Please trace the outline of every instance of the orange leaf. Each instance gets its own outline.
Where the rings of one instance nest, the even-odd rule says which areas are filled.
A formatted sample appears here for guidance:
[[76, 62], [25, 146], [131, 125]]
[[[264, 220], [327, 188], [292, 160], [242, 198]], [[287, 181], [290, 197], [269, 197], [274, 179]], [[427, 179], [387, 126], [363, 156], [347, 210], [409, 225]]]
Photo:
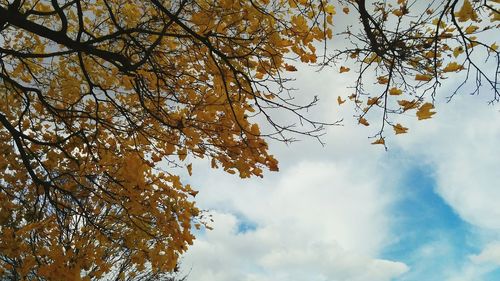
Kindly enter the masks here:
[[358, 123], [362, 124], [366, 126], [369, 126], [369, 124], [365, 118], [360, 118]]
[[398, 123], [399, 124], [393, 125], [393, 129], [394, 129], [396, 135], [398, 134], [402, 134], [407, 133], [408, 129], [408, 128], [405, 127]]
[[379, 76], [381, 77], [377, 77], [378, 83], [381, 84], [387, 84], [389, 80], [386, 76]]
[[371, 143], [375, 145], [377, 144], [381, 144], [384, 145], [385, 143], [385, 142], [384, 138], [380, 137], [380, 138], [373, 142]]
[[350, 70], [350, 68], [342, 66], [340, 68], [340, 73], [349, 72]]
[[295, 66], [287, 64], [285, 64], [285, 69], [288, 71], [293, 72], [297, 71], [297, 68]]

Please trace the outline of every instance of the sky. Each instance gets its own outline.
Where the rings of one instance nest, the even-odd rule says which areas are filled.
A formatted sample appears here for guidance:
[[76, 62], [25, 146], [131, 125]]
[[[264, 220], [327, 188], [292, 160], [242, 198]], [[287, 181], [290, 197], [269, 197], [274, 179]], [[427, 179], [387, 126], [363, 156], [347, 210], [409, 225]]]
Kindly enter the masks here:
[[388, 150], [370, 143], [371, 128], [357, 125], [350, 107], [336, 104], [337, 95], [345, 95], [351, 78], [328, 69], [318, 73], [306, 66], [300, 66], [294, 84], [304, 96], [318, 95], [321, 101], [311, 112], [312, 117], [330, 121], [344, 118], [343, 126], [327, 127], [323, 146], [313, 139], [304, 138], [294, 144], [271, 143], [270, 149], [280, 162], [280, 172], [267, 172], [263, 178], [243, 179], [211, 168], [207, 161], [196, 161], [189, 182], [200, 191], [196, 198], [198, 206], [212, 214], [214, 229], [196, 232], [197, 239], [182, 259], [182, 269], [190, 280], [219, 281], [286, 281], [334, 281], [443, 280], [456, 281], [479, 280], [500, 280], [500, 161], [500, 105], [487, 105], [488, 95], [471, 96], [463, 93], [447, 103], [445, 93], [451, 91], [452, 84], [442, 87], [436, 101], [437, 114], [430, 120], [418, 121], [412, 116], [399, 116], [409, 129], [407, 134], [387, 138]]
[[336, 69], [325, 69], [318, 73], [314, 67], [299, 65], [291, 86], [298, 89], [296, 97], [305, 101], [317, 95], [321, 101], [308, 113], [313, 119], [332, 122], [343, 118], [342, 126], [328, 127], [322, 139], [324, 147], [314, 139], [305, 137], [292, 144], [270, 142], [270, 150], [280, 162], [280, 172], [266, 172], [263, 178], [241, 179], [234, 175], [211, 169], [208, 161], [198, 160], [193, 163], [193, 175], [186, 181], [200, 191], [196, 198], [197, 205], [213, 216], [212, 230], [196, 231], [197, 239], [182, 258], [181, 267], [188, 280], [219, 281], [385, 281], [392, 280], [425, 281], [500, 281], [500, 108], [498, 104], [490, 105], [488, 92], [473, 96], [464, 92], [447, 102], [447, 98], [456, 86], [456, 80], [450, 79], [439, 89], [435, 103], [437, 114], [430, 120], [417, 121], [413, 113], [397, 116], [397, 121], [409, 128], [408, 134], [387, 137], [387, 152], [382, 146], [369, 144], [374, 140], [368, 138], [376, 133], [376, 125], [368, 127], [358, 125], [350, 104], [339, 106], [336, 100], [338, 96], [346, 97], [355, 78], [353, 73], [340, 75]]
[[[417, 121], [411, 116], [401, 116], [409, 129], [408, 134], [387, 138], [388, 150], [372, 144], [368, 138], [373, 132], [367, 127], [357, 125], [348, 106], [338, 106], [335, 99], [350, 82], [348, 77], [329, 70], [317, 73], [304, 67], [294, 83], [300, 85], [300, 92], [318, 94], [321, 100], [313, 112], [314, 117], [329, 120], [344, 118], [343, 126], [329, 127], [323, 139], [325, 147], [313, 139], [305, 138], [288, 146], [282, 143], [271, 143], [270, 149], [280, 161], [280, 172], [267, 172], [263, 179], [243, 179], [209, 168], [210, 164], [204, 161], [196, 161], [189, 183], [201, 190], [196, 199], [198, 205], [212, 214], [214, 230], [199, 231], [194, 243], [182, 260], [183, 272], [189, 275], [188, 280], [221, 281], [232, 280], [317, 281], [350, 280], [354, 281], [413, 280], [500, 280], [500, 160], [500, 105], [487, 105], [488, 95], [472, 96], [463, 94], [446, 103], [444, 94], [436, 100], [437, 114], [431, 120]], [[444, 93], [449, 90], [446, 86], [439, 90]]]

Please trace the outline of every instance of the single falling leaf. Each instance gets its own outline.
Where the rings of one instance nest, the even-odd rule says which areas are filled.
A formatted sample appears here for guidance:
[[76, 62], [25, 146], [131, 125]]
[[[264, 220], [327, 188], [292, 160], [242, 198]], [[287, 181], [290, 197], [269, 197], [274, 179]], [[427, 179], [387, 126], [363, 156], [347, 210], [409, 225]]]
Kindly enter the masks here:
[[192, 164], [191, 163], [186, 166], [186, 167], [189, 175], [192, 176]]
[[351, 71], [350, 70], [350, 68], [342, 66], [341, 66], [339, 71], [341, 72], [339, 73], [343, 73]]
[[343, 7], [342, 12], [343, 10], [344, 14], [349, 14], [350, 11], [348, 7]]
[[423, 105], [419, 107], [418, 111], [416, 113], [418, 120], [430, 119], [435, 113], [435, 112], [430, 111], [435, 108], [434, 107], [432, 103], [427, 103], [429, 102], [423, 104]]
[[369, 126], [369, 125], [368, 121], [364, 118], [360, 118], [358, 123], [361, 124], [363, 124], [365, 126]]
[[384, 138], [380, 137], [380, 138], [371, 143], [372, 144], [376, 145], [378, 144], [385, 145], [385, 141]]
[[338, 104], [340, 105], [346, 102], [344, 101], [346, 100], [342, 100], [340, 96], [338, 96], [337, 99]]
[[192, 190], [188, 192], [192, 197], [196, 197], [196, 195], [200, 192], [198, 191]]
[[408, 128], [405, 127], [398, 123], [399, 124], [393, 125], [393, 129], [394, 129], [396, 135], [398, 134], [402, 134], [407, 133], [408, 129]]

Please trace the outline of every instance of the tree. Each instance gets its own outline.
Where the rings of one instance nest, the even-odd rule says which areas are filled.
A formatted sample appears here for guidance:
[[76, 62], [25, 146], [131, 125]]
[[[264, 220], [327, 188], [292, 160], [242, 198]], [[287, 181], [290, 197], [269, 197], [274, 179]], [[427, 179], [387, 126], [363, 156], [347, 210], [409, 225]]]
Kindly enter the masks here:
[[[182, 183], [174, 168], [185, 166], [191, 174], [189, 157], [210, 158], [213, 167], [220, 167], [230, 173], [238, 173], [243, 178], [262, 175], [263, 169], [277, 170], [277, 161], [268, 152], [265, 136], [255, 122], [254, 114], [265, 115], [274, 129], [267, 137], [286, 139], [284, 132], [296, 129], [275, 123], [269, 114], [273, 108], [284, 109], [307, 121], [301, 112], [305, 107], [293, 104], [284, 94], [282, 70], [295, 70], [286, 62], [285, 54], [293, 52], [304, 62], [316, 62], [314, 43], [331, 36], [332, 6], [322, 2], [216, 1], [134, 1], [126, 0], [11, 1], [1, 0], [0, 5], [0, 125], [0, 233], [0, 273], [18, 280], [95, 280], [118, 271], [123, 278], [145, 271], [168, 272], [176, 267], [178, 258], [193, 241], [192, 227], [200, 227], [202, 214], [192, 201], [197, 191]], [[301, 133], [313, 135], [319, 132], [321, 124], [310, 122], [317, 127]]]
[[[499, 54], [495, 45], [471, 36], [499, 27], [486, 25], [485, 20], [499, 20], [498, 0], [461, 2], [452, 0], [431, 4], [419, 18], [410, 13], [414, 4], [400, 0], [368, 3], [364, 1], [258, 0], [195, 0], [161, 1], [104, 0], [96, 1], [72, 0], [61, 1], [0, 0], [0, 215], [0, 274], [15, 280], [94, 280], [118, 272], [117, 278], [133, 278], [135, 274], [169, 272], [176, 268], [178, 259], [194, 238], [192, 228], [204, 227], [203, 213], [193, 204], [197, 191], [181, 182], [177, 167], [192, 173], [191, 158], [208, 158], [212, 166], [243, 177], [262, 176], [264, 169], [277, 170], [277, 160], [269, 153], [266, 138], [292, 142], [294, 133], [319, 137], [325, 124], [308, 119], [304, 112], [317, 102], [316, 98], [306, 105], [295, 104], [286, 85], [288, 72], [296, 71], [295, 61], [325, 66], [350, 58], [358, 68], [359, 76], [352, 99], [360, 110], [359, 123], [367, 125], [366, 112], [379, 107], [383, 112], [382, 127], [374, 143], [384, 143], [384, 125], [392, 125], [398, 134], [407, 130], [400, 124], [393, 124], [388, 116], [415, 109], [420, 120], [430, 117], [432, 106], [430, 102], [445, 73], [476, 70], [476, 82], [485, 80], [494, 90], [494, 100], [498, 99], [498, 67], [491, 78], [475, 61], [471, 50], [482, 48], [498, 62]], [[340, 4], [343, 12], [356, 11], [362, 23], [343, 32], [352, 44], [346, 49], [327, 54], [326, 40], [332, 38], [334, 4]], [[378, 73], [375, 81], [384, 87], [379, 96], [367, 96], [362, 87], [370, 67]], [[272, 114], [276, 111], [292, 113], [303, 127], [277, 122]], [[462, 62], [448, 62], [448, 56], [462, 58]], [[416, 79], [417, 85], [412, 84], [407, 78]], [[393, 110], [390, 101], [400, 106]], [[350, 70], [343, 64], [341, 72]]]

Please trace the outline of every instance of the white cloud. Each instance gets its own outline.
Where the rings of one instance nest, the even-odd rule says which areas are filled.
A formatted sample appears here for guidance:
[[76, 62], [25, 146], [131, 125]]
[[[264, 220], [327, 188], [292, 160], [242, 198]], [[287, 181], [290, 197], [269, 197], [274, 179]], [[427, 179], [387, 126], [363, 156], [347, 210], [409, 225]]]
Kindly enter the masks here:
[[[380, 146], [372, 146], [367, 138], [371, 130], [356, 125], [349, 107], [339, 107], [335, 100], [338, 95], [346, 96], [345, 88], [347, 79], [331, 79], [334, 74], [326, 72], [319, 73], [301, 72], [303, 81], [329, 81], [325, 83], [304, 83], [299, 86], [303, 93], [323, 93], [321, 102], [314, 113], [316, 119], [332, 121], [345, 117], [344, 127], [329, 128], [329, 134], [323, 139], [328, 145], [324, 148], [312, 140], [306, 140], [289, 146], [271, 144], [271, 149], [279, 158], [281, 171], [277, 174], [267, 174], [265, 179], [241, 180], [218, 171], [206, 170], [207, 164], [203, 162], [195, 163], [192, 185], [201, 189], [197, 199], [202, 208], [216, 210], [214, 230], [199, 236], [185, 257], [183, 267], [191, 270], [190, 280], [222, 281], [229, 280], [287, 280], [386, 281], [394, 279], [408, 271], [409, 267], [402, 262], [379, 259], [380, 252], [397, 237], [391, 232], [392, 204], [397, 198], [396, 184], [401, 173], [394, 173], [387, 161], [382, 160], [385, 152]], [[238, 224], [246, 219], [256, 224], [256, 230], [243, 233], [237, 233]]]
[[406, 154], [412, 155], [418, 162], [430, 164], [434, 169], [434, 174], [437, 184], [437, 191], [454, 210], [466, 221], [474, 225], [485, 229], [500, 230], [500, 207], [498, 203], [500, 196], [500, 189], [498, 184], [500, 180], [500, 162], [498, 158], [500, 154], [500, 114], [498, 106], [489, 106], [479, 97], [461, 96], [456, 98], [447, 104], [439, 104], [438, 113], [435, 118], [425, 122], [426, 124], [412, 123], [411, 133], [414, 137], [397, 139], [400, 145]]
[[[202, 207], [221, 210], [214, 214], [215, 229], [199, 237], [183, 261], [184, 268], [192, 268], [190, 280], [222, 281], [227, 280], [318, 280], [387, 281], [408, 271], [407, 265], [399, 262], [377, 259], [379, 252], [391, 239], [389, 219], [385, 211], [393, 199], [389, 187], [384, 185], [382, 178], [365, 167], [331, 162], [300, 162], [282, 172], [280, 178], [255, 181], [246, 181], [246, 185], [238, 187], [238, 179], [211, 172], [211, 176], [203, 182], [204, 191], [199, 194]], [[248, 220], [256, 224], [256, 229], [242, 233], [238, 231], [238, 224]], [[372, 165], [377, 162], [366, 161], [365, 165]]]

